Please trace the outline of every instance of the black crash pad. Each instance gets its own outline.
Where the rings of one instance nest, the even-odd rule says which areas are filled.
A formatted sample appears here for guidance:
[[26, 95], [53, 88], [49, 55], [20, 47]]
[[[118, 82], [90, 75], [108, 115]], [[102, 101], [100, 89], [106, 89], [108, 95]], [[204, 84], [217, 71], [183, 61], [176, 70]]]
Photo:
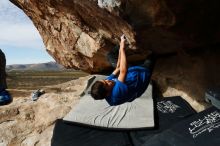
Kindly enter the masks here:
[[156, 99], [157, 110], [155, 110], [155, 121], [157, 121], [156, 125], [157, 125], [154, 129], [150, 130], [135, 131], [131, 131], [130, 134], [133, 144], [139, 146], [141, 145], [150, 139], [152, 136], [162, 132], [163, 131], [170, 128], [171, 127], [187, 118], [196, 114], [195, 110], [183, 99], [179, 96], [174, 96], [176, 97], [168, 97], [164, 98]]
[[51, 142], [51, 146], [129, 146], [130, 142], [128, 138], [128, 136], [126, 132], [112, 131], [107, 131], [100, 129], [95, 129], [78, 125], [71, 125], [64, 122], [60, 119], [61, 120], [57, 120], [54, 131], [53, 137]]
[[219, 146], [220, 144], [220, 110], [215, 107], [212, 107], [208, 109], [195, 115], [190, 117], [185, 120], [166, 130], [159, 134], [155, 135], [152, 137], [142, 145], [139, 146]]
[[155, 115], [156, 127], [152, 129], [127, 130], [121, 131], [123, 130], [113, 130], [109, 129], [107, 130], [100, 128], [90, 126], [80, 125], [73, 123], [68, 123], [60, 119], [56, 122], [51, 143], [52, 146], [139, 146], [145, 143], [153, 137], [153, 136], [158, 134], [171, 127], [181, 121], [195, 114], [196, 113], [187, 102], [180, 97], [169, 97], [156, 100]]

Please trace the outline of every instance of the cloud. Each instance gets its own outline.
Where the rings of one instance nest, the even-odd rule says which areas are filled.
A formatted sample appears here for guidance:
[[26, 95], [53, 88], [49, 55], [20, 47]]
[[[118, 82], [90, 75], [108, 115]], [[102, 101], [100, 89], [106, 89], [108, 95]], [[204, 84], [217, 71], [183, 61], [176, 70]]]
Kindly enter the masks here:
[[44, 49], [45, 48], [42, 41], [41, 37], [39, 33], [30, 20], [22, 11], [7, 0], [0, 0], [0, 47], [4, 46], [20, 48], [40, 49]]
[[41, 38], [38, 32], [34, 26], [32, 25], [19, 23], [15, 24], [13, 24], [5, 22], [6, 23], [0, 24], [0, 46], [2, 45], [7, 46], [5, 45], [12, 46], [16, 46], [21, 48], [23, 47], [25, 48], [40, 49], [44, 48], [44, 46]]
[[10, 64], [21, 64], [45, 62], [52, 61], [53, 59], [46, 51], [42, 40], [40, 35], [38, 31], [35, 27], [32, 22], [24, 13], [24, 12], [7, 0], [0, 0], [0, 47], [5, 54], [7, 61], [7, 65]]
[[1, 22], [2, 22], [6, 21], [15, 23], [20, 22], [26, 22], [28, 23], [30, 21], [24, 13], [16, 6], [10, 2], [8, 1], [10, 0], [0, 0], [0, 18]]

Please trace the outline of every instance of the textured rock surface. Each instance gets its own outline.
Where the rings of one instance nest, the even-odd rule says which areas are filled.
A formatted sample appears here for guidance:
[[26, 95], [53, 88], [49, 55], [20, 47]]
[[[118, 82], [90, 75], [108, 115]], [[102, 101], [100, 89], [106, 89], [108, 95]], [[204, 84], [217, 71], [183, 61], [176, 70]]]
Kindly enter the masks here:
[[23, 9], [25, 13], [29, 16], [39, 31], [42, 37], [47, 50], [54, 58], [58, 62], [68, 68], [72, 68], [76, 67], [86, 71], [95, 72], [100, 71], [104, 69], [109, 66], [105, 58], [106, 54], [118, 40], [119, 36], [124, 32], [128, 37], [132, 44], [135, 43], [134, 32], [129, 24], [118, 16], [110, 13], [104, 9], [99, 8], [97, 1], [85, 0], [64, 1], [56, 0], [55, 1], [49, 0], [12, 0], [15, 4]]
[[118, 43], [122, 32], [126, 35], [129, 41], [128, 57], [130, 62], [140, 60], [146, 57], [150, 49], [159, 54], [177, 53], [170, 57], [168, 56], [158, 60], [153, 77], [160, 87], [159, 87], [164, 93], [167, 89], [174, 88], [184, 92], [195, 100], [203, 101], [205, 90], [209, 87], [219, 85], [220, 81], [219, 75], [220, 71], [218, 66], [220, 54], [218, 50], [220, 39], [220, 21], [218, 21], [220, 16], [219, 0], [206, 1], [204, 0], [143, 0], [73, 0], [69, 1], [55, 0], [9, 0], [23, 10], [31, 19], [39, 31], [42, 37], [47, 50], [54, 58], [58, 62], [68, 68], [79, 68], [88, 72], [101, 72], [107, 70], [110, 66], [106, 59], [106, 55], [113, 46]]
[[70, 1], [54, 0], [10, 0], [22, 9], [31, 19], [39, 31], [42, 37], [48, 52], [54, 57], [56, 61], [69, 68], [78, 68], [92, 72], [99, 72], [108, 68], [109, 64], [105, 58], [106, 54], [113, 45], [118, 43], [121, 34], [125, 34], [129, 40], [130, 48], [137, 48], [136, 52], [131, 51], [136, 54], [138, 59], [144, 58], [150, 48], [159, 53], [175, 52], [190, 49], [207, 44], [219, 42], [220, 38], [219, 19], [220, 10], [218, 7], [220, 4], [219, 0], [206, 1], [202, 0], [179, 0], [178, 2], [174, 0], [74, 0]]
[[79, 98], [79, 96], [85, 87], [88, 77], [84, 77], [77, 80], [70, 81], [66, 83], [54, 86], [49, 87], [45, 89], [46, 93], [43, 95], [35, 102], [31, 100], [30, 96], [24, 97], [15, 97], [12, 103], [8, 105], [2, 106], [0, 108], [0, 146], [50, 146], [51, 139], [54, 125], [56, 119], [64, 117], [74, 104], [76, 104]]
[[[211, 50], [204, 50], [200, 47], [200, 53], [197, 52], [181, 53], [177, 55], [159, 59], [156, 64], [154, 72], [153, 77], [156, 82], [160, 87], [160, 91], [163, 93], [170, 89], [170, 88], [174, 88], [183, 92], [193, 100], [200, 102], [204, 102], [205, 91], [209, 88], [212, 88], [216, 86], [220, 87], [220, 68], [218, 67], [220, 63], [220, 55], [219, 46], [213, 46], [208, 48]], [[175, 95], [175, 93], [169, 91], [169, 95]], [[168, 94], [164, 95], [168, 97]]]
[[6, 59], [4, 54], [0, 48], [0, 90], [3, 89], [7, 88], [6, 79], [6, 73], [5, 69], [6, 65]]

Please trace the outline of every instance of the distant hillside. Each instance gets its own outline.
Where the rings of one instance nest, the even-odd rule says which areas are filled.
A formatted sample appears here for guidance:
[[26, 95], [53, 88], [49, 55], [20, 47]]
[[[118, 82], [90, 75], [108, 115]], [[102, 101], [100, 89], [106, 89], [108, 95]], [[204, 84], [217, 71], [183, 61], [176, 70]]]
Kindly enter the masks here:
[[49, 63], [45, 63], [31, 64], [21, 64], [7, 65], [6, 68], [7, 71], [22, 70], [27, 70], [42, 71], [54, 71], [65, 70], [65, 68], [61, 65], [55, 62], [47, 62]]

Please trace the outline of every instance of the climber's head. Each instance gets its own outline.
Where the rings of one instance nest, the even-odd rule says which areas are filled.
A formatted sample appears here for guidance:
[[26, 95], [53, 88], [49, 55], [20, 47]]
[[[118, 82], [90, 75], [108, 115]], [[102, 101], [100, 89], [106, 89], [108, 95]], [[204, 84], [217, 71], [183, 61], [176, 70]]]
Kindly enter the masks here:
[[92, 97], [96, 100], [100, 100], [105, 98], [109, 96], [110, 95], [115, 83], [114, 81], [110, 80], [99, 80], [101, 81], [97, 81], [92, 85], [91, 92]]

